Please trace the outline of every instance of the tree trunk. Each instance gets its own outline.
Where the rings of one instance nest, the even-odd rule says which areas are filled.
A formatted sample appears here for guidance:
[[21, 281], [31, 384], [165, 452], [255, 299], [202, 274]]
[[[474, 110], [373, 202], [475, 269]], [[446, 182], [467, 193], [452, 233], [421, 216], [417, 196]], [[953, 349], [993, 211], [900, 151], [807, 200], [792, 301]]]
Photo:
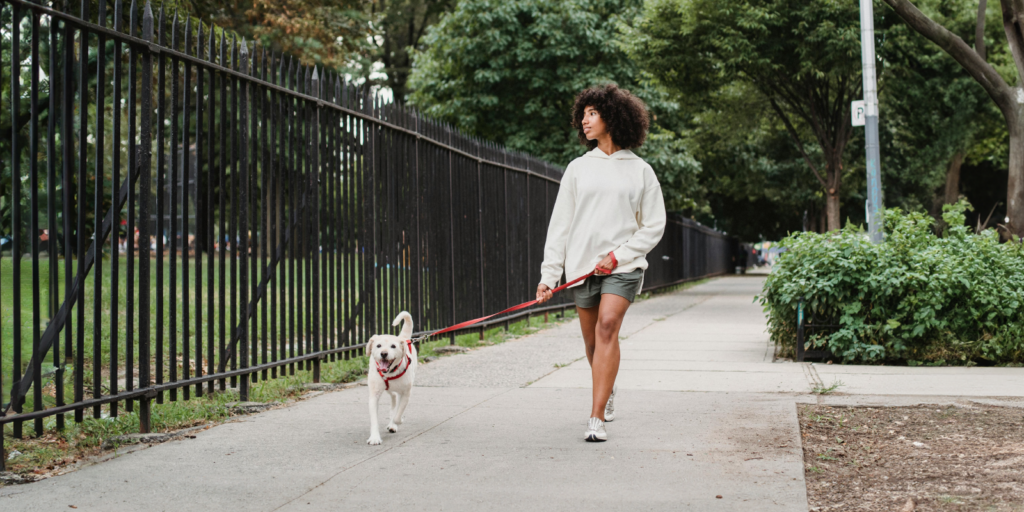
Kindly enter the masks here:
[[838, 193], [833, 194], [829, 193], [826, 197], [827, 225], [829, 231], [836, 231], [841, 228], [840, 203]]
[[1008, 182], [1007, 199], [1007, 216], [1009, 220], [1007, 227], [1010, 233], [1020, 236], [1024, 235], [1024, 105], [1016, 104], [1016, 115], [1012, 117], [1006, 115], [1009, 136]]
[[946, 204], [954, 204], [959, 198], [959, 190], [960, 172], [964, 156], [963, 151], [957, 151], [951, 158], [947, 170], [945, 184], [942, 192], [935, 195], [930, 212], [935, 221], [934, 230], [937, 235], [941, 235], [945, 230], [947, 226], [942, 218], [943, 209], [941, 208]]
[[828, 162], [826, 169], [826, 181], [828, 185], [826, 192], [827, 231], [838, 231], [841, 227], [840, 204], [841, 170], [841, 163], [840, 158], [837, 154], [835, 158]]
[[947, 169], [943, 204], [953, 204], [959, 199], [959, 190], [960, 172], [964, 156], [963, 151], [958, 151], [953, 155]]

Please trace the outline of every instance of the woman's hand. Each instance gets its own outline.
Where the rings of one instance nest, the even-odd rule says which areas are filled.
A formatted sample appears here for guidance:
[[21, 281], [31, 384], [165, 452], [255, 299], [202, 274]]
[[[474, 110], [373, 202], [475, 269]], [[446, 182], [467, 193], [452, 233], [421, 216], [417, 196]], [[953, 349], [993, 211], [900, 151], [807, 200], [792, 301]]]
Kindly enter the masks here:
[[617, 266], [617, 261], [613, 253], [609, 252], [597, 265], [595, 268], [596, 274], [602, 275], [606, 275], [610, 274], [613, 269]]
[[544, 303], [552, 298], [553, 294], [548, 286], [544, 284], [539, 284], [537, 288], [536, 299], [538, 303]]

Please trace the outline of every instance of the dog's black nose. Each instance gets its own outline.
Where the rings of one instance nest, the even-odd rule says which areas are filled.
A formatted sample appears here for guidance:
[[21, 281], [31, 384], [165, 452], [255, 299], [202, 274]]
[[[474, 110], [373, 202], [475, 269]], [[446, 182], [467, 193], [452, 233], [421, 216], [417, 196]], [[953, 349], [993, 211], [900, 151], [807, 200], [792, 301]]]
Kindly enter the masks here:
[[383, 358], [387, 358], [388, 354], [388, 352], [386, 351], [381, 351], [380, 356]]

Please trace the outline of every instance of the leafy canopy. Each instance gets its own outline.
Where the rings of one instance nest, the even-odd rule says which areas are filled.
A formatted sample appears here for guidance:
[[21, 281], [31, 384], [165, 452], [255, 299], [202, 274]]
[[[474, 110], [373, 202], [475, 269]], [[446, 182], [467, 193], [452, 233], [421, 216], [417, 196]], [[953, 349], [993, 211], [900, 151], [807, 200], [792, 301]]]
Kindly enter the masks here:
[[685, 142], [667, 121], [677, 116], [678, 106], [649, 84], [622, 48], [620, 24], [626, 25], [640, 12], [640, 0], [461, 0], [453, 12], [443, 17], [424, 37], [424, 50], [414, 52], [414, 69], [409, 81], [411, 102], [430, 116], [455, 125], [467, 132], [563, 165], [585, 152], [571, 126], [571, 110], [576, 94], [587, 87], [613, 82], [643, 98], [654, 115], [651, 132], [643, 148], [638, 151], [658, 173], [670, 209], [696, 208], [702, 195], [696, 179], [701, 167], [688, 152]]

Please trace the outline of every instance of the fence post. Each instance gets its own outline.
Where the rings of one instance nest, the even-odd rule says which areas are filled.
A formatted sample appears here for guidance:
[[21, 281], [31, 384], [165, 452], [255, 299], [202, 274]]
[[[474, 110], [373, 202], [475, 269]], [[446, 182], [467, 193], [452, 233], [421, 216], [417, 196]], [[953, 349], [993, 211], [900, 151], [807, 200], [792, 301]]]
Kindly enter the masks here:
[[[455, 200], [454, 189], [454, 153], [448, 148], [449, 164], [449, 203], [450, 225], [449, 235], [450, 245], [450, 273], [451, 307], [450, 324], [454, 325], [456, 321], [455, 273], [455, 249], [454, 233], [455, 229], [454, 214], [454, 204]], [[449, 126], [445, 128], [448, 133], [448, 142], [450, 148], [453, 143], [453, 133]], [[456, 334], [453, 330], [449, 336], [449, 341], [450, 345], [456, 345]]]
[[[239, 161], [237, 166], [239, 170], [238, 243], [240, 247], [238, 260], [239, 272], [239, 303], [244, 304], [249, 297], [248, 282], [248, 245], [248, 212], [249, 164], [248, 160], [249, 148], [248, 132], [249, 128], [249, 111], [248, 93], [250, 85], [247, 80], [240, 80], [239, 87]], [[239, 360], [241, 369], [247, 369], [250, 365], [249, 321], [245, 317], [247, 309], [240, 312], [240, 321], [237, 328], [241, 332], [238, 337], [240, 349]], [[239, 380], [239, 401], [249, 401], [250, 382], [249, 373], [241, 373]], [[249, 54], [246, 42], [243, 38], [240, 48], [240, 72], [249, 75]]]
[[[151, 158], [152, 154], [151, 139], [152, 93], [152, 53], [148, 47], [143, 46], [141, 64], [141, 117], [139, 154], [140, 178], [139, 183], [140, 205], [139, 211], [140, 245], [139, 271], [141, 279], [139, 290], [139, 366], [140, 388], [150, 387], [150, 246], [149, 241], [151, 201]], [[148, 394], [140, 398], [140, 432], [149, 433], [151, 429], [151, 398]], [[149, 42], [153, 40], [153, 16], [150, 2], [147, 0], [143, 16], [142, 38]]]
[[[319, 134], [321, 107], [319, 101], [316, 105], [310, 129], [311, 153], [311, 170], [310, 177], [312, 192], [310, 196], [314, 211], [314, 225], [313, 232], [316, 233], [312, 244], [312, 263], [311, 267], [313, 287], [312, 294], [313, 305], [311, 313], [312, 319], [312, 332], [313, 350], [317, 355], [313, 360], [313, 383], [320, 383], [321, 360], [323, 356], [319, 354], [321, 350], [320, 327], [320, 307], [321, 291], [318, 285], [320, 281], [320, 244], [319, 163]], [[318, 69], [314, 66], [311, 80], [312, 84], [311, 94], [319, 100], [322, 99], [321, 95]]]

